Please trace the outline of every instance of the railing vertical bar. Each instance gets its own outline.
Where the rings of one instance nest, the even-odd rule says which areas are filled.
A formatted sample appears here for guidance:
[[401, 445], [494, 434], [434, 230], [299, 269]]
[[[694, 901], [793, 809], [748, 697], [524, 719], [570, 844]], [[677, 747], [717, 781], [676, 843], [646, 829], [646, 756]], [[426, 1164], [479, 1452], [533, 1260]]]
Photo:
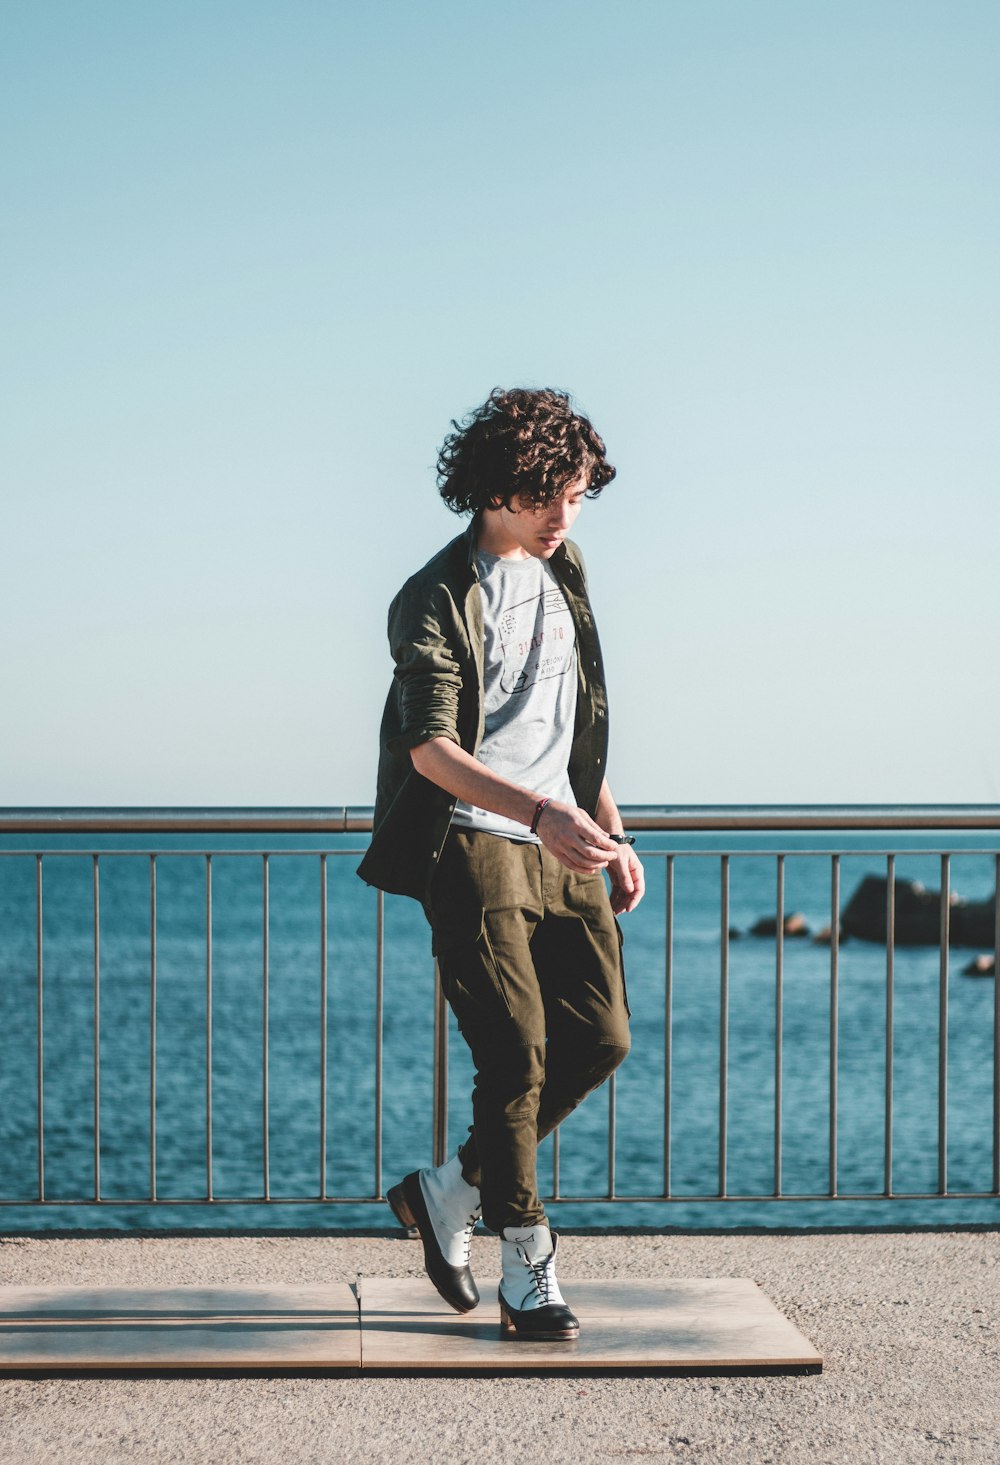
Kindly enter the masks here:
[[384, 893], [379, 889], [377, 897], [376, 980], [375, 1021], [375, 1102], [374, 1125], [374, 1196], [382, 1197], [382, 1121], [383, 1099], [383, 1026], [385, 926]]
[[205, 1155], [206, 1173], [206, 1197], [210, 1202], [214, 1197], [213, 1128], [213, 910], [212, 856], [209, 852], [205, 860], [205, 915], [206, 937], [205, 992], [205, 1055], [206, 1151]]
[[37, 1040], [36, 1045], [37, 1133], [38, 1201], [45, 1202], [44, 1119], [44, 1077], [43, 926], [43, 858], [40, 854], [36, 856], [36, 934]]
[[435, 1166], [443, 1164], [448, 1159], [448, 1008], [441, 984], [439, 968], [435, 960], [434, 967], [434, 1012], [433, 1121], [432, 1148], [433, 1162]]
[[938, 1192], [943, 1195], [947, 1193], [948, 1173], [948, 990], [950, 923], [950, 855], [944, 854], [941, 859], [939, 978], [938, 1127]]
[[552, 1165], [553, 1173], [552, 1196], [555, 1201], [560, 1195], [560, 1134], [557, 1128], [552, 1135]]
[[320, 949], [320, 1130], [319, 1191], [321, 1199], [327, 1199], [327, 1119], [328, 1085], [327, 1073], [328, 1063], [327, 1047], [328, 1043], [328, 884], [327, 855], [324, 851], [320, 856], [320, 912], [321, 916]]
[[100, 1143], [100, 890], [99, 855], [93, 854], [93, 999], [94, 1015], [93, 1038], [93, 1103], [94, 1125], [94, 1200], [99, 1202], [101, 1198]]
[[886, 955], [885, 1028], [885, 1102], [884, 1125], [884, 1194], [891, 1197], [893, 1190], [894, 1071], [894, 968], [895, 946], [895, 855], [890, 853], [887, 857]]
[[611, 1199], [615, 1197], [616, 1191], [616, 1141], [617, 1113], [615, 1073], [608, 1079], [608, 1125], [607, 1198]]
[[729, 929], [730, 855], [722, 855], [720, 871], [720, 968], [719, 1095], [719, 1149], [718, 1164], [720, 1197], [727, 1196], [728, 1104], [729, 991]]
[[993, 1043], [993, 1193], [1000, 1194], [1000, 852], [995, 857], [994, 875], [995, 881], [994, 964], [994, 1020]]
[[782, 1193], [782, 1166], [783, 1052], [783, 1007], [785, 896], [785, 855], [777, 855], [776, 876], [776, 939], [775, 962], [775, 1042], [774, 1065], [774, 1195], [779, 1198]]
[[151, 853], [149, 870], [150, 886], [150, 1030], [149, 1039], [150, 1091], [150, 1197], [154, 1202], [157, 1198], [157, 1173], [156, 1150], [157, 1131], [156, 1116], [157, 1018], [157, 908], [156, 855]]
[[663, 1136], [663, 1192], [665, 1197], [670, 1197], [672, 1190], [672, 1078], [673, 1034], [672, 1021], [674, 969], [673, 958], [674, 932], [674, 856], [670, 853], [666, 858], [665, 928], [665, 993], [664, 1016], [664, 1113]]
[[832, 1199], [838, 1195], [839, 1020], [839, 966], [841, 855], [835, 853], [831, 858], [831, 909], [830, 916], [831, 938], [829, 1012], [829, 1194]]
[[262, 857], [262, 893], [263, 915], [262, 946], [262, 1138], [263, 1160], [263, 1197], [266, 1202], [270, 1199], [269, 1102], [269, 992], [270, 970], [269, 909], [270, 902], [269, 889], [269, 855], [265, 853]]

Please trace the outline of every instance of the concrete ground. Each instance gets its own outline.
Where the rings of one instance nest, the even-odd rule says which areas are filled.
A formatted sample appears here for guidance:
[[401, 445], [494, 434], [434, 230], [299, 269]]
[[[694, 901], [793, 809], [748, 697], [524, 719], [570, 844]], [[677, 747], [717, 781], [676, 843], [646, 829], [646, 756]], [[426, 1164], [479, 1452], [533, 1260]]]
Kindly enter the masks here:
[[[116, 1461], [225, 1465], [382, 1461], [490, 1465], [494, 1462], [616, 1462], [642, 1458], [727, 1465], [840, 1465], [844, 1462], [997, 1464], [1000, 1452], [1000, 1232], [926, 1232], [910, 1234], [635, 1235], [604, 1237], [565, 1235], [560, 1248], [561, 1277], [751, 1277], [825, 1355], [822, 1375], [745, 1377], [259, 1378], [0, 1378], [0, 1459], [4, 1465], [103, 1465]], [[355, 1280], [357, 1275], [420, 1276], [420, 1248], [400, 1238], [171, 1237], [100, 1239], [0, 1239], [0, 1284], [300, 1284]], [[495, 1240], [476, 1240], [473, 1261], [482, 1274], [495, 1270]]]

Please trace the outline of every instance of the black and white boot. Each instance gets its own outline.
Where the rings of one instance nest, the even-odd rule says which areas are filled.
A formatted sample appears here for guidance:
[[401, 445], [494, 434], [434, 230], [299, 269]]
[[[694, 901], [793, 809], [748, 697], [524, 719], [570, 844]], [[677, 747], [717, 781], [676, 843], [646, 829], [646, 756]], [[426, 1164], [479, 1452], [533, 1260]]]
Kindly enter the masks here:
[[505, 1228], [501, 1234], [503, 1274], [499, 1290], [501, 1329], [505, 1336], [526, 1340], [553, 1341], [575, 1339], [579, 1334], [579, 1322], [562, 1298], [555, 1272], [555, 1257], [558, 1238], [545, 1226], [539, 1225], [532, 1228]]
[[470, 1269], [471, 1241], [473, 1232], [481, 1214], [479, 1190], [465, 1182], [458, 1154], [443, 1165], [411, 1173], [387, 1193], [387, 1201], [403, 1227], [418, 1229], [423, 1244], [425, 1267], [428, 1276], [443, 1299], [458, 1312], [465, 1313], [477, 1306], [480, 1296]]

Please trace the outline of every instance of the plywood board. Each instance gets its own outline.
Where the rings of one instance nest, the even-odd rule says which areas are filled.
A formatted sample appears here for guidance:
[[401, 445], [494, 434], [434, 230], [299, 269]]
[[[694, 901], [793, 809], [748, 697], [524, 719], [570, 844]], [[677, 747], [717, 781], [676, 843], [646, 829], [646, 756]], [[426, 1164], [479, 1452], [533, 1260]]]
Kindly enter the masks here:
[[357, 1369], [360, 1365], [360, 1332], [357, 1299], [347, 1283], [320, 1287], [214, 1287], [130, 1288], [53, 1286], [0, 1288], [0, 1370], [104, 1370], [196, 1368], [242, 1370], [281, 1368]]
[[820, 1368], [821, 1356], [751, 1280], [739, 1279], [563, 1281], [563, 1289], [581, 1322], [581, 1336], [572, 1342], [526, 1343], [501, 1336], [495, 1280], [480, 1283], [483, 1301], [473, 1313], [460, 1316], [447, 1307], [427, 1281], [361, 1278], [360, 1305], [347, 1284], [324, 1287], [176, 1287], [170, 1288], [0, 1287], [0, 1371], [195, 1369], [254, 1372], [270, 1369], [482, 1373], [520, 1371]]
[[534, 1343], [510, 1339], [500, 1334], [496, 1279], [479, 1282], [483, 1300], [474, 1312], [460, 1316], [449, 1308], [426, 1281], [377, 1279], [361, 1278], [362, 1368], [376, 1370], [501, 1372], [521, 1370], [613, 1371], [619, 1369], [820, 1369], [822, 1357], [751, 1279], [576, 1281], [560, 1279], [564, 1295], [581, 1322], [580, 1338], [572, 1341]]

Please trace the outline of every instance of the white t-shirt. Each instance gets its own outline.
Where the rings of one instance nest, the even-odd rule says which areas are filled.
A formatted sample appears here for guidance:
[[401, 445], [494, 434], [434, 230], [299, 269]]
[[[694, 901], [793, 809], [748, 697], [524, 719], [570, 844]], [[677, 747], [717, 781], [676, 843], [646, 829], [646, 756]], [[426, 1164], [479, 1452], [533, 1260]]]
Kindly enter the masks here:
[[[476, 758], [496, 773], [552, 799], [575, 803], [567, 771], [574, 731], [577, 690], [577, 666], [574, 622], [562, 591], [548, 563], [536, 557], [517, 559], [502, 558], [479, 550], [477, 556], [484, 620], [484, 736]], [[488, 832], [520, 840], [539, 842], [523, 824], [459, 801], [452, 822], [459, 827]]]

